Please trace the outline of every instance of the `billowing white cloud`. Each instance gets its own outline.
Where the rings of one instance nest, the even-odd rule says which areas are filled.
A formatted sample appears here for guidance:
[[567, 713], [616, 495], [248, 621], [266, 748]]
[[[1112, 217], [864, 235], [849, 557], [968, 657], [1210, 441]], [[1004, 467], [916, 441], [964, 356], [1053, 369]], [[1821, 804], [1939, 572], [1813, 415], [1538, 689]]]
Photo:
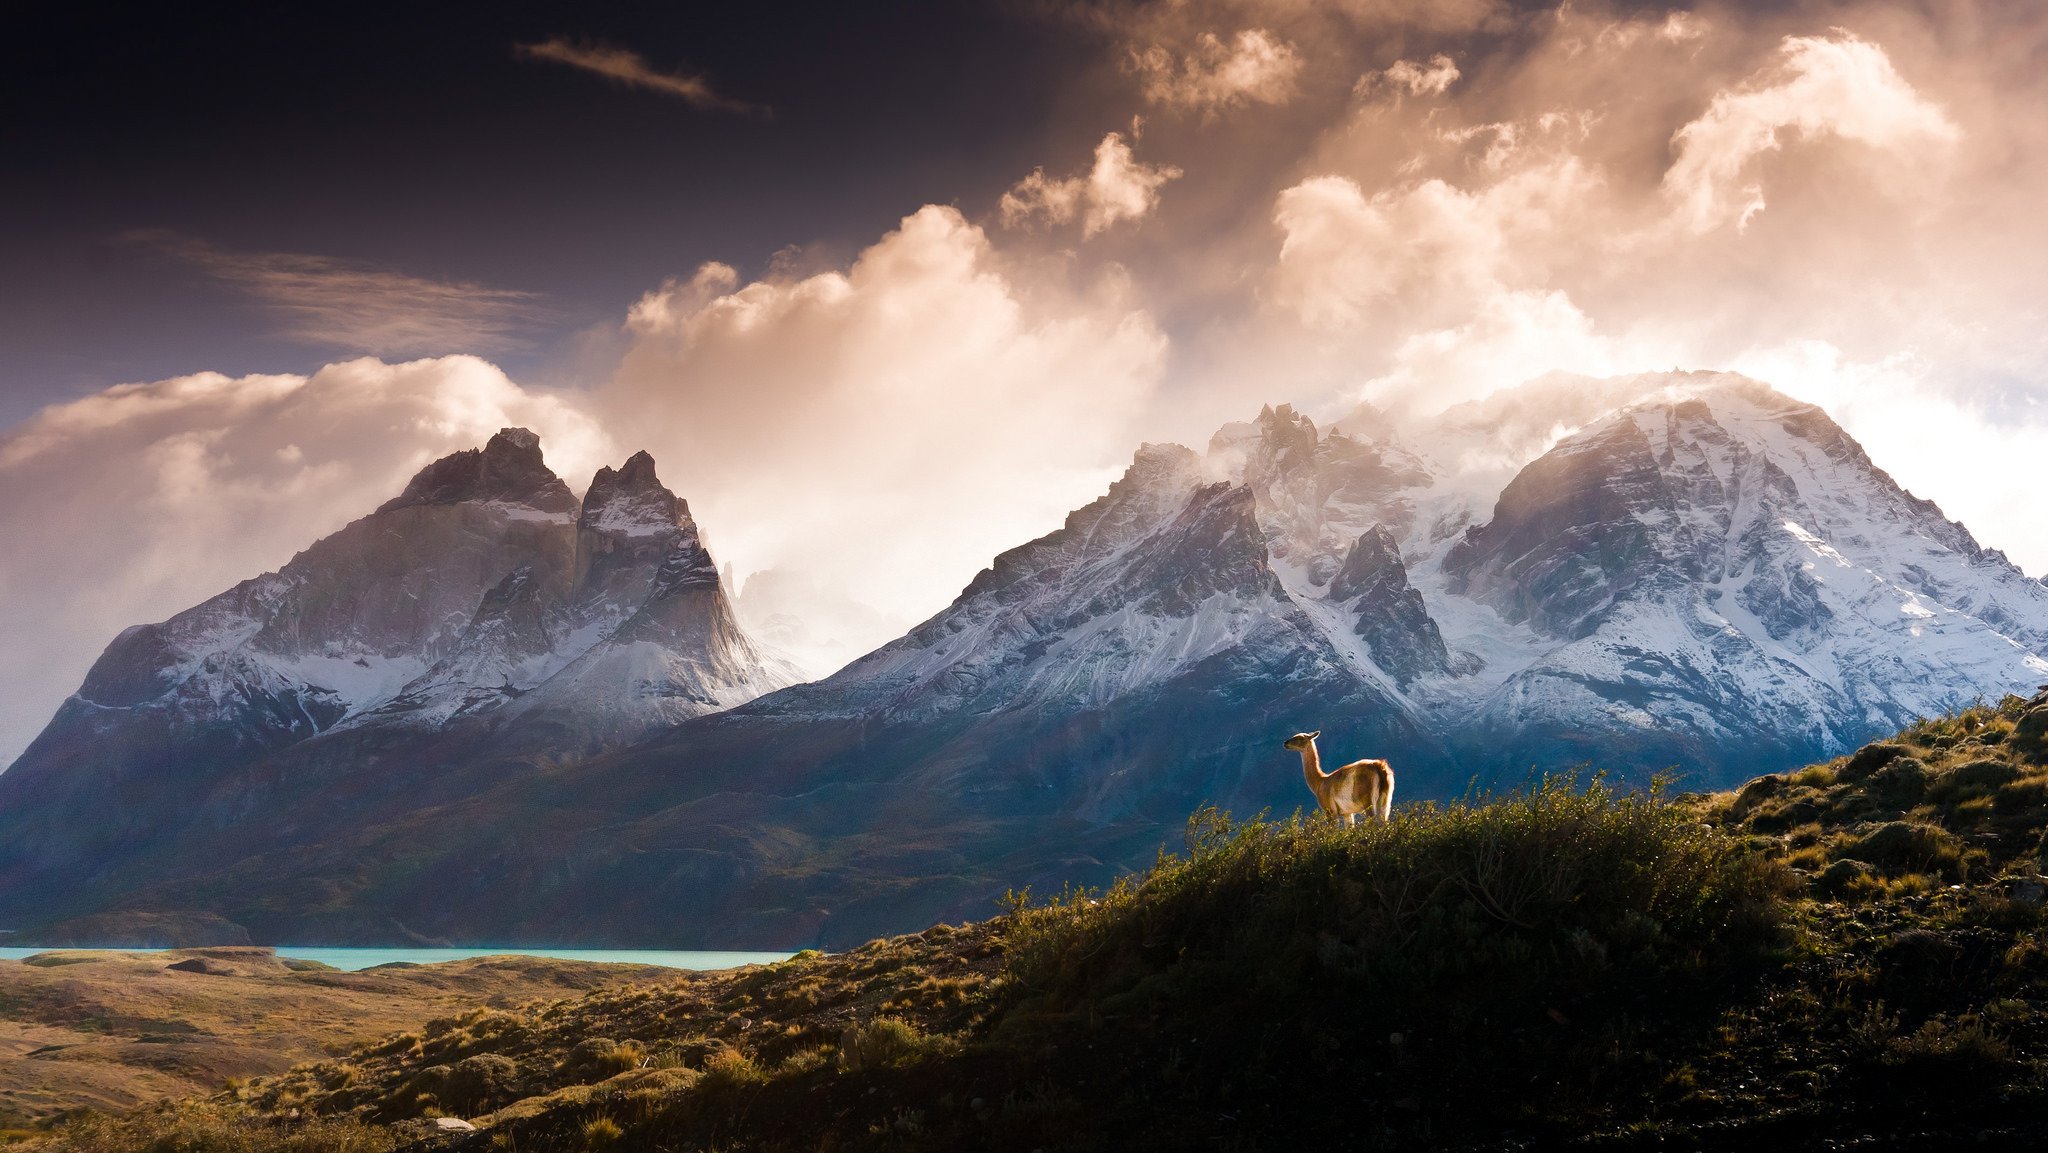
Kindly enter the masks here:
[[665, 478], [691, 501], [717, 555], [741, 576], [772, 569], [797, 582], [821, 582], [886, 617], [821, 623], [818, 632], [841, 638], [843, 660], [943, 605], [996, 553], [1057, 526], [1067, 511], [1096, 496], [1136, 444], [1131, 419], [1161, 379], [1166, 340], [1114, 269], [1074, 286], [1061, 268], [1038, 269], [1007, 260], [985, 233], [952, 208], [929, 206], [910, 216], [842, 271], [740, 284], [727, 267], [713, 266], [642, 299], [627, 324], [633, 343], [613, 381], [593, 398], [609, 422], [655, 453]]
[[1141, 80], [1144, 97], [1155, 104], [1214, 113], [1245, 104], [1282, 104], [1294, 96], [1296, 78], [1303, 64], [1296, 48], [1262, 28], [1248, 28], [1227, 42], [1212, 32], [1201, 32], [1188, 50], [1179, 54], [1158, 43], [1130, 52], [1129, 67]]
[[1528, 248], [1568, 229], [1600, 189], [1600, 178], [1573, 157], [1564, 155], [1467, 190], [1436, 177], [1396, 184], [1368, 197], [1356, 181], [1341, 175], [1315, 176], [1279, 193], [1273, 217], [1283, 236], [1272, 281], [1275, 300], [1295, 311], [1312, 328], [1347, 328], [1382, 320], [1414, 317], [1430, 327], [1475, 312], [1486, 300], [1539, 275], [1530, 265]]
[[1684, 225], [1699, 233], [1734, 223], [1740, 229], [1765, 207], [1764, 188], [1753, 172], [1758, 157], [1780, 148], [1786, 131], [1808, 138], [1833, 135], [1896, 155], [1955, 142], [1960, 131], [1940, 108], [1924, 98], [1898, 74], [1884, 48], [1840, 30], [1825, 37], [1786, 37], [1778, 59], [1737, 88], [1717, 93], [1703, 115], [1679, 129], [1672, 139], [1678, 157], [1664, 178], [1664, 189]]
[[1062, 179], [1050, 178], [1039, 168], [1004, 194], [998, 207], [1005, 226], [1016, 227], [1040, 218], [1051, 224], [1065, 224], [1079, 217], [1085, 237], [1092, 236], [1121, 221], [1140, 219], [1151, 211], [1158, 201], [1160, 186], [1181, 176], [1181, 169], [1168, 165], [1148, 165], [1135, 160], [1131, 146], [1120, 133], [1111, 132], [1098, 144], [1089, 173]]
[[618, 455], [594, 422], [566, 399], [525, 391], [484, 360], [456, 356], [397, 365], [366, 359], [331, 365], [312, 375], [230, 376], [208, 373], [115, 388], [43, 411], [0, 438], [0, 534], [10, 543], [0, 554], [0, 672], [0, 767], [26, 745], [108, 642], [126, 626], [157, 621], [289, 559], [295, 552], [395, 495], [418, 467], [447, 452], [480, 445], [502, 426], [526, 426], [541, 434], [546, 459], [579, 492], [599, 464]]

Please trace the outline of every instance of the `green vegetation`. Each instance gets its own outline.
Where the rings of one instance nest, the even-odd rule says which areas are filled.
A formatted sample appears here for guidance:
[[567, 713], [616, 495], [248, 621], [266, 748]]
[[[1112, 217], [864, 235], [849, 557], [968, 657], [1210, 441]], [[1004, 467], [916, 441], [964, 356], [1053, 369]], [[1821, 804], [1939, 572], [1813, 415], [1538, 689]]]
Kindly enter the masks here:
[[[1185, 852], [1109, 890], [1014, 901], [1005, 916], [764, 967], [640, 983], [557, 1002], [473, 1010], [201, 1099], [119, 1119], [84, 1117], [38, 1140], [51, 1153], [420, 1148], [717, 1150], [1291, 1148], [1318, 1141], [1348, 1148], [1780, 1148], [1851, 1135], [1859, 1148], [1992, 1147], [2048, 1139], [2048, 861], [2048, 694], [1928, 721], [1853, 755], [1714, 796], [1663, 798], [1556, 780], [1516, 796], [1405, 808], [1388, 827], [1195, 816]], [[463, 1117], [479, 1131], [439, 1132], [438, 1117]]]

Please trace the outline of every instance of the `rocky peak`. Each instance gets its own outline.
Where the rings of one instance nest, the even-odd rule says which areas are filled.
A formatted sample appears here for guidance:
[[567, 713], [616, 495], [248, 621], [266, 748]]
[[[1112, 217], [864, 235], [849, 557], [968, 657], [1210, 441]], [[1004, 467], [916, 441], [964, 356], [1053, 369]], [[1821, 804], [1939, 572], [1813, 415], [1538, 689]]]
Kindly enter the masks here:
[[379, 513], [410, 507], [494, 502], [526, 506], [546, 513], [573, 514], [578, 505], [568, 486], [545, 465], [537, 435], [524, 428], [505, 428], [493, 436], [483, 448], [458, 451], [433, 462], [416, 474], [399, 496], [379, 507]]
[[1395, 444], [1344, 433], [1321, 434], [1312, 420], [1284, 404], [1264, 407], [1254, 421], [1226, 424], [1209, 442], [1212, 466], [1241, 480], [1255, 496], [1260, 526], [1276, 557], [1295, 565], [1317, 587], [1329, 580], [1360, 531], [1375, 524], [1386, 524], [1403, 531], [1414, 513], [1412, 495], [1404, 491], [1429, 484], [1430, 474], [1416, 457]]
[[657, 478], [654, 458], [643, 450], [634, 454], [617, 470], [607, 467], [598, 469], [585, 496], [579, 520], [579, 528], [628, 536], [665, 535], [672, 533], [687, 516], [686, 506]]
[[1355, 542], [1330, 584], [1329, 599], [1355, 602], [1355, 633], [1368, 644], [1375, 662], [1404, 686], [1421, 674], [1452, 672], [1453, 660], [1420, 592], [1412, 586], [1396, 540], [1384, 525], [1376, 525]]
[[[1134, 455], [1132, 463], [1103, 497], [1069, 514], [1062, 529], [1098, 546], [1107, 547], [1149, 531], [1160, 519], [1178, 509], [1203, 481], [1202, 459], [1189, 448], [1173, 443], [1144, 443]], [[984, 570], [984, 578], [1005, 572], [1005, 559], [1023, 555], [1032, 547], [1027, 545], [998, 557], [992, 570]]]
[[1329, 597], [1334, 600], [1347, 600], [1359, 595], [1377, 591], [1390, 583], [1405, 585], [1407, 581], [1405, 567], [1399, 552], [1398, 543], [1384, 525], [1376, 525], [1357, 540], [1347, 554], [1341, 567], [1330, 582]]

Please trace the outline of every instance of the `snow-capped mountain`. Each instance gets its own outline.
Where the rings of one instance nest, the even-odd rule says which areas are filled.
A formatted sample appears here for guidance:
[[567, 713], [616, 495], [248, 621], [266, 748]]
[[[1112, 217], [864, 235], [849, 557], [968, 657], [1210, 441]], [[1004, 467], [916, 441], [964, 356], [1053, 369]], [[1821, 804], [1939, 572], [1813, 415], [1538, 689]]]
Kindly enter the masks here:
[[1593, 382], [1560, 375], [1425, 419], [1397, 420], [1365, 408], [1328, 434], [1285, 404], [1219, 430], [1202, 456], [1178, 446], [1147, 446], [1104, 498], [1072, 515], [1060, 531], [1000, 556], [948, 610], [824, 682], [762, 700], [753, 713], [891, 719], [1101, 710], [1163, 691], [1207, 665], [1239, 663], [1239, 695], [1257, 698], [1259, 678], [1286, 678], [1299, 700], [1326, 702], [1302, 727], [1357, 728], [1357, 712], [1402, 723], [1392, 750], [1456, 775], [1404, 777], [1430, 791], [1588, 761], [1636, 774], [1674, 766], [1708, 782], [1828, 756], [1920, 716], [2048, 681], [2048, 595], [2000, 555], [1898, 485], [1823, 411], [1736, 375], [1680, 372]]
[[[1891, 480], [1825, 412], [1736, 375], [1681, 372], [1594, 382], [1558, 375], [1425, 420], [1397, 421], [1362, 410], [1326, 436], [1285, 407], [1220, 434], [1210, 453], [1255, 492], [1278, 570], [1296, 599], [1354, 595], [1345, 540], [1363, 529], [1378, 542], [1377, 556], [1396, 551], [1414, 591], [1358, 614], [1362, 632], [1394, 627], [1419, 642], [1373, 645], [1373, 662], [1398, 683], [1404, 703], [1446, 736], [1467, 770], [1482, 775], [1588, 760], [1641, 772], [1673, 765], [1719, 780], [1833, 754], [1914, 718], [2048, 681], [2048, 598], [2007, 560]], [[1418, 623], [1417, 599], [1444, 652]]]
[[[1329, 757], [1387, 756], [1405, 801], [1588, 762], [1638, 778], [1674, 765], [1706, 785], [1833, 755], [1915, 716], [2048, 681], [2048, 590], [1891, 480], [1825, 413], [1735, 375], [1661, 374], [1596, 382], [1559, 375], [1427, 418], [1358, 409], [1327, 432], [1285, 404], [1219, 430], [1204, 450], [1147, 444], [1109, 491], [1048, 535], [1002, 554], [941, 613], [829, 677], [739, 703], [786, 674], [743, 635], [687, 512], [639, 455], [574, 501], [518, 436], [431, 467], [394, 503], [268, 576], [117, 643], [45, 737], [62, 736], [33, 779], [103, 779], [102, 760], [145, 766], [177, 739], [239, 762], [157, 847], [146, 772], [79, 805], [1, 779], [0, 850], [0, 913], [129, 905], [199, 910], [306, 939], [566, 939], [687, 945], [841, 943], [977, 912], [1008, 886], [1098, 882], [1145, 862], [1198, 805], [1288, 811], [1306, 801], [1286, 734], [1320, 728]], [[25, 877], [51, 878], [54, 856], [37, 845], [115, 803], [127, 872], [41, 906], [19, 900]], [[646, 734], [602, 749], [598, 733]]]
[[576, 707], [573, 726], [551, 715], [547, 739], [584, 746], [617, 743], [791, 682], [786, 665], [761, 653], [739, 629], [686, 507], [659, 482], [646, 453], [598, 474], [583, 502], [547, 467], [537, 438], [525, 429], [505, 429], [481, 448], [454, 453], [423, 468], [396, 498], [297, 555], [291, 561], [165, 621], [126, 630], [112, 643], [43, 733], [0, 779], [0, 816], [67, 799], [108, 803], [102, 835], [127, 835], [163, 825], [233, 768], [371, 734], [465, 732], [502, 741], [545, 709], [601, 699], [603, 707]]
[[390, 725], [439, 727], [489, 713], [501, 725], [549, 716], [551, 740], [570, 732], [586, 735], [583, 743], [614, 743], [747, 700], [797, 679], [788, 663], [761, 650], [742, 630], [686, 504], [658, 481], [652, 456], [640, 451], [618, 469], [600, 468], [572, 520], [572, 548], [565, 565], [550, 565], [551, 556], [513, 570], [485, 593], [453, 649], [385, 703], [352, 713], [336, 726], [344, 730]]

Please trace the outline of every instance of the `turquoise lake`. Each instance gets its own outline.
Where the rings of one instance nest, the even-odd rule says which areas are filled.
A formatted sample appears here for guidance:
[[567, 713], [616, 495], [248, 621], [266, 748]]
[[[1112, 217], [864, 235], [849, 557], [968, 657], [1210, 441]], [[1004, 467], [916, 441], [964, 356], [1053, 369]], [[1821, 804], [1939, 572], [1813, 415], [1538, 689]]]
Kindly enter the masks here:
[[[647, 965], [694, 971], [706, 971], [783, 961], [793, 954], [785, 952], [563, 949], [531, 948], [344, 948], [280, 946], [275, 950], [279, 956], [323, 963], [345, 971], [357, 971], [391, 963], [429, 964], [486, 956], [517, 955], [590, 962]], [[54, 950], [27, 947], [0, 947], [0, 959], [15, 960]], [[152, 950], [64, 950], [62, 951], [145, 952]]]

